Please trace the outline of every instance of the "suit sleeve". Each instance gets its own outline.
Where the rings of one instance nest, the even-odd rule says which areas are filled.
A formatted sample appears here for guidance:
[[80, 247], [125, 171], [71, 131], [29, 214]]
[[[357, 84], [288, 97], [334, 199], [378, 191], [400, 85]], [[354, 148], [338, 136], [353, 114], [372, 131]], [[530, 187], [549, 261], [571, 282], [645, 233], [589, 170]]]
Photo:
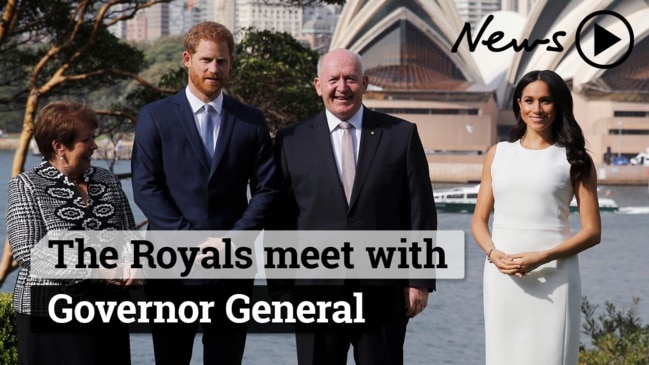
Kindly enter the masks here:
[[21, 267], [30, 267], [31, 250], [45, 233], [42, 218], [33, 185], [20, 175], [11, 179], [7, 187], [8, 197], [8, 202], [6, 216], [6, 226], [7, 236], [11, 249], [14, 258]]
[[191, 222], [185, 219], [169, 194], [162, 159], [162, 145], [160, 133], [148, 108], [143, 108], [139, 114], [136, 129], [131, 162], [133, 193], [135, 202], [142, 211], [149, 221], [149, 226], [161, 230], [189, 230], [193, 228]]
[[[432, 187], [430, 180], [428, 164], [422, 144], [415, 124], [409, 137], [407, 157], [407, 165], [408, 183], [410, 195], [410, 214], [411, 230], [437, 230], [437, 217]], [[408, 286], [415, 287], [428, 287], [430, 292], [435, 290], [436, 284], [434, 279], [414, 279], [408, 281]]]
[[275, 161], [273, 155], [273, 146], [267, 124], [262, 114], [259, 121], [257, 132], [257, 151], [250, 175], [250, 188], [251, 198], [247, 207], [242, 216], [234, 225], [234, 230], [249, 230], [262, 229], [267, 226], [273, 205], [278, 193], [277, 186], [277, 179]]
[[274, 205], [274, 213], [269, 228], [275, 230], [293, 230], [297, 229], [297, 205], [292, 191], [290, 175], [286, 162], [286, 158], [283, 146], [283, 137], [280, 131], [275, 139], [274, 150], [274, 157], [277, 168], [278, 190], [278, 196]]
[[[275, 139], [274, 150], [275, 163], [277, 167], [279, 193], [274, 206], [274, 213], [271, 218], [271, 222], [268, 228], [272, 230], [293, 230], [297, 229], [296, 205], [294, 196], [293, 196], [291, 187], [290, 176], [286, 165], [285, 156], [283, 148], [283, 138], [281, 130]], [[267, 282], [268, 291], [272, 298], [276, 299], [283, 293], [293, 292], [294, 284], [294, 280], [290, 279], [268, 279]]]
[[408, 145], [407, 160], [407, 167], [408, 181], [410, 196], [410, 219], [411, 225], [410, 229], [415, 230], [437, 230], [437, 216], [435, 207], [432, 187], [429, 174], [428, 162], [415, 125], [413, 125], [412, 132], [409, 137], [410, 141]]

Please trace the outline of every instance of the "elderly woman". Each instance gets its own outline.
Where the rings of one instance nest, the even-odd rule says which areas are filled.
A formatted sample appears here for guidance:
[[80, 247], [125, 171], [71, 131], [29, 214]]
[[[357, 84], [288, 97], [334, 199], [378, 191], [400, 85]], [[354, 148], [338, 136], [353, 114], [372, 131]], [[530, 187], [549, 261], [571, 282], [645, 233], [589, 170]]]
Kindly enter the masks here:
[[76, 293], [82, 297], [123, 299], [129, 294], [122, 289], [133, 280], [55, 280], [30, 277], [30, 251], [49, 231], [88, 230], [129, 230], [135, 227], [133, 216], [128, 202], [118, 180], [107, 170], [91, 166], [91, 158], [97, 147], [94, 139], [98, 121], [95, 112], [83, 103], [67, 101], [51, 102], [38, 114], [34, 137], [40, 151], [45, 158], [39, 165], [11, 179], [8, 186], [8, 207], [6, 215], [7, 236], [14, 256], [20, 267], [14, 291], [14, 306], [17, 312], [19, 364], [130, 364], [130, 349], [127, 326], [106, 324], [97, 326], [87, 326], [67, 332], [59, 331], [55, 326], [49, 329], [36, 327], [48, 313], [48, 292]]

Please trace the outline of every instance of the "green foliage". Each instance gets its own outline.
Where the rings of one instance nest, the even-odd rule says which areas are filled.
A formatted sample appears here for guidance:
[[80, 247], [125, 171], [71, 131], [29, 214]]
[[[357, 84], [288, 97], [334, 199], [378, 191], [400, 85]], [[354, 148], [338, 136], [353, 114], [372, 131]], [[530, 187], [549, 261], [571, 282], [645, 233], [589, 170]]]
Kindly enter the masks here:
[[[133, 120], [133, 116], [144, 104], [164, 97], [182, 88], [187, 83], [187, 75], [181, 57], [183, 47], [181, 37], [163, 38], [152, 44], [133, 45], [119, 40], [105, 29], [101, 29], [95, 42], [89, 42], [93, 23], [102, 0], [91, 0], [82, 19], [86, 22], [75, 39], [69, 42], [75, 25], [71, 18], [77, 3], [64, 0], [24, 0], [19, 2], [20, 11], [9, 37], [0, 41], [0, 127], [9, 132], [18, 132], [21, 128], [24, 108], [32, 81], [37, 88], [53, 78], [56, 72], [64, 69], [63, 76], [74, 76], [45, 91], [41, 101], [46, 103], [48, 99], [72, 98], [85, 100], [96, 109], [114, 110], [125, 114], [115, 114], [112, 118], [125, 118]], [[259, 32], [250, 30], [242, 43], [238, 45], [228, 93], [263, 110], [273, 130], [318, 112], [321, 108], [321, 101], [313, 89], [318, 54], [304, 47], [289, 35], [267, 31]], [[47, 62], [34, 80], [29, 79], [29, 75], [45, 54], [56, 47], [62, 47], [60, 52]], [[129, 79], [127, 75], [110, 73], [96, 74], [95, 71], [113, 69], [135, 74], [155, 87], [148, 88]], [[345, 0], [306, 0], [314, 4], [342, 4]], [[122, 4], [132, 10], [138, 0], [125, 0]], [[304, 0], [282, 0], [286, 5], [305, 4]], [[121, 13], [112, 9], [113, 17]], [[113, 131], [115, 126], [108, 126]]]
[[236, 46], [235, 59], [228, 89], [230, 94], [249, 104], [259, 107], [264, 113], [273, 131], [284, 126], [314, 114], [321, 110], [322, 104], [313, 87], [313, 81], [316, 75], [317, 63], [320, 54], [303, 46], [289, 34], [270, 31], [257, 31], [253, 29], [247, 29], [245, 38]]
[[[143, 52], [117, 38], [105, 29], [100, 29], [95, 42], [89, 43], [91, 24], [86, 24], [81, 30], [72, 47], [67, 48], [52, 61], [48, 63], [47, 72], [42, 72], [39, 76], [39, 80], [48, 80], [65, 63], [69, 62], [73, 54], [86, 44], [90, 44], [88, 50], [72, 64], [66, 74], [71, 75], [80, 75], [94, 72], [98, 70], [105, 70], [114, 69], [137, 74], [145, 65], [145, 57]], [[121, 80], [127, 80], [126, 76], [109, 73], [101, 74], [63, 83], [56, 91], [60, 94], [73, 95], [83, 99], [91, 91], [103, 86], [115, 84]], [[46, 45], [45, 52], [52, 46]]]
[[[4, 24], [4, 38], [0, 39], [0, 127], [7, 131], [16, 132], [21, 130], [28, 93], [38, 88], [43, 102], [54, 99], [74, 98], [87, 101], [96, 108], [91, 93], [103, 88], [113, 88], [129, 77], [123, 73], [137, 74], [146, 66], [144, 53], [132, 45], [118, 39], [101, 24], [96, 23], [100, 15], [99, 10], [107, 3], [102, 0], [89, 0], [82, 2], [63, 0], [23, 0], [16, 3], [17, 9], [10, 21]], [[133, 14], [141, 2], [134, 0], [121, 1], [119, 10], [112, 6], [102, 19], [104, 25], [114, 17]], [[100, 95], [98, 104], [111, 105], [103, 99], [105, 95]], [[122, 97], [125, 93], [122, 88], [115, 94]], [[1, 8], [7, 10], [6, 4]], [[95, 26], [97, 31], [93, 38]]]
[[35, 54], [30, 47], [23, 46], [14, 49], [10, 52], [0, 52], [0, 79], [0, 90], [5, 90], [7, 86], [22, 85], [28, 76], [28, 69], [25, 65], [30, 65], [36, 62]]
[[[169, 93], [140, 85], [127, 94], [126, 99], [112, 105], [110, 109], [117, 110], [136, 115], [138, 110], [143, 106], [153, 101], [161, 99], [170, 95]], [[187, 83], [187, 72], [183, 65], [173, 69], [169, 69], [161, 76], [157, 86], [161, 88], [176, 90], [180, 90]]]
[[649, 365], [649, 325], [643, 325], [641, 320], [637, 315], [637, 308], [640, 298], [633, 298], [631, 308], [625, 312], [617, 309], [613, 303], [606, 302], [604, 313], [595, 317], [597, 306], [591, 305], [585, 296], [582, 301], [582, 312], [585, 316], [584, 333], [590, 336], [592, 348], [582, 347], [580, 354], [580, 364], [595, 365]]
[[[236, 46], [235, 57], [227, 92], [245, 103], [256, 106], [264, 112], [272, 131], [321, 111], [322, 104], [313, 87], [319, 54], [303, 46], [289, 34], [269, 31], [258, 31], [248, 28], [245, 38]], [[161, 66], [157, 64], [160, 59], [173, 60], [172, 51], [176, 52], [177, 63], [169, 63], [157, 86], [166, 89], [180, 90], [187, 83], [187, 71], [180, 61], [183, 48], [181, 38], [175, 38], [177, 46], [173, 46], [170, 40], [160, 41], [145, 50], [146, 58], [153, 66], [139, 75], [149, 75], [153, 80], [152, 69], [160, 70]], [[121, 104], [112, 106], [116, 109], [133, 112], [145, 104], [165, 97], [168, 93], [140, 86], [129, 92]]]
[[16, 335], [15, 314], [12, 305], [12, 294], [8, 293], [0, 293], [0, 364], [4, 364], [9, 365], [18, 363], [17, 339]]
[[[187, 72], [182, 63], [182, 54], [183, 50], [182, 37], [164, 37], [152, 43], [141, 43], [133, 46], [143, 53], [145, 66], [138, 74], [139, 77], [159, 87], [179, 90], [187, 83]], [[105, 85], [91, 93], [88, 98], [95, 109], [110, 109], [136, 115], [139, 108], [148, 103], [165, 97], [170, 94], [162, 91], [144, 86], [135, 81], [126, 80], [110, 85]]]
[[184, 49], [183, 44], [183, 36], [174, 36], [172, 37], [163, 37], [150, 44], [145, 44], [143, 45], [147, 60], [153, 63], [151, 64], [164, 63], [171, 63], [179, 66], [182, 65], [182, 58], [181, 56]]

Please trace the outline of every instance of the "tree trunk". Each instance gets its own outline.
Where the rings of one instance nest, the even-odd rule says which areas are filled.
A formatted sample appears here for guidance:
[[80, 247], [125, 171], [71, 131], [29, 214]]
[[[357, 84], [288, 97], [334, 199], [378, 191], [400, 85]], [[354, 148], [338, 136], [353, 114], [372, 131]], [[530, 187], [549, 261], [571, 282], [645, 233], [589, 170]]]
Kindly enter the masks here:
[[17, 268], [17, 264], [13, 259], [12, 261], [12, 256], [8, 240], [6, 240], [2, 256], [2, 259], [0, 263], [0, 285], [1, 287], [10, 272]]
[[[31, 94], [26, 104], [21, 134], [19, 138], [18, 145], [15, 151], [11, 176], [16, 176], [24, 171], [24, 166], [27, 154], [29, 149], [29, 145], [33, 135], [34, 125], [34, 119], [40, 98], [38, 91], [32, 90]], [[9, 273], [16, 269], [18, 265], [13, 259], [8, 239], [6, 239], [0, 267], [0, 287], [6, 279]]]

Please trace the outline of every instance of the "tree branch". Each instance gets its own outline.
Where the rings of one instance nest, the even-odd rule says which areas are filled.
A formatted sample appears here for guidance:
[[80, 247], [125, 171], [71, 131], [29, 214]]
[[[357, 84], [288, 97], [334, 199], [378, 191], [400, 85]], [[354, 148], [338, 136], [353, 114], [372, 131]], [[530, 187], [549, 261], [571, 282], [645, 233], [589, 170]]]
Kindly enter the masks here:
[[113, 117], [130, 120], [130, 122], [134, 124], [137, 120], [137, 115], [135, 115], [123, 111], [105, 110], [101, 109], [103, 110], [95, 110], [95, 113], [98, 115]]
[[[137, 4], [132, 8], [125, 11], [121, 10], [124, 12], [128, 11], [129, 13], [119, 16], [104, 23], [104, 27], [109, 27], [119, 22], [131, 19], [136, 15], [136, 13], [143, 9], [148, 8], [154, 5], [164, 3], [169, 3], [174, 0], [152, 0], [141, 4]], [[105, 4], [100, 11], [100, 15], [104, 18], [112, 7], [119, 4], [130, 3], [131, 1], [118, 0], [114, 0]]]
[[0, 44], [3, 44], [8, 37], [10, 36], [15, 25], [17, 8], [17, 0], [7, 0], [4, 11], [2, 17], [0, 27]]

